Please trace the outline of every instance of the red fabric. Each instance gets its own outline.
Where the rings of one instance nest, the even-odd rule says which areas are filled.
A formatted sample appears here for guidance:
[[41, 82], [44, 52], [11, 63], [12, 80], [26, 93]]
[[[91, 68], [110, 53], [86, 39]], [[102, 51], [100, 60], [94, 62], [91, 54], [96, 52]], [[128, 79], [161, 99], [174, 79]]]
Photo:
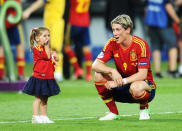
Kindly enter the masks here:
[[65, 52], [69, 58], [69, 60], [75, 59], [75, 62], [71, 63], [73, 66], [75, 70], [80, 69], [80, 66], [79, 66], [77, 58], [73, 50], [70, 46], [66, 46], [65, 48]]
[[[102, 100], [107, 100], [108, 98], [112, 98], [112, 94], [110, 90], [106, 89], [105, 84], [104, 86], [105, 82], [100, 82], [102, 83], [96, 82], [95, 81], [95, 86], [97, 90], [99, 95], [101, 96]], [[113, 100], [107, 103], [105, 103], [108, 108], [109, 108], [110, 112], [111, 112], [118, 115], [119, 114], [118, 111], [117, 107], [115, 103], [114, 98]]]
[[53, 60], [52, 62], [52, 58], [48, 59], [48, 57], [45, 50], [43, 46], [40, 46], [38, 45], [34, 47], [33, 50], [33, 52], [34, 64], [32, 77], [33, 76], [37, 78], [46, 79], [54, 79], [54, 69], [55, 71]]
[[177, 36], [180, 35], [180, 29], [178, 24], [177, 23], [173, 23], [173, 27], [174, 31]]
[[24, 66], [18, 66], [18, 75], [20, 76], [24, 76]]
[[0, 69], [0, 78], [2, 79], [4, 76], [4, 67], [5, 61], [4, 57], [0, 57], [0, 67], [3, 67], [1, 68]]
[[106, 62], [113, 58], [115, 62], [117, 69], [123, 78], [128, 77], [138, 72], [138, 69], [148, 69], [147, 78], [145, 79], [149, 80], [155, 85], [154, 80], [153, 82], [152, 70], [150, 66], [150, 52], [148, 44], [145, 41], [138, 37], [134, 36], [133, 35], [133, 39], [130, 45], [127, 49], [121, 47], [121, 45], [117, 43], [116, 42], [114, 38], [110, 39], [103, 49], [101, 53], [98, 55], [97, 59], [102, 60], [100, 61]]
[[136, 101], [137, 102], [141, 104], [146, 105], [148, 102], [148, 98], [149, 100], [150, 95], [147, 91], [143, 91], [145, 92], [140, 96], [136, 96], [132, 95], [133, 97]]
[[88, 27], [90, 24], [89, 8], [90, 4], [90, 0], [71, 0], [71, 4], [70, 2], [71, 5], [69, 19], [69, 23], [72, 25], [84, 27]]
[[91, 74], [91, 68], [92, 56], [91, 52], [88, 52], [84, 54], [86, 65], [86, 72], [87, 74]]
[[148, 103], [143, 105], [141, 104], [140, 103], [140, 107], [141, 111], [143, 109], [148, 109], [149, 107]]
[[[23, 65], [19, 65], [18, 63], [18, 75], [20, 76], [24, 76], [24, 64]], [[23, 58], [17, 58], [17, 63], [21, 62], [20, 63], [25, 63], [25, 59]]]
[[[9, 8], [6, 15], [6, 21], [5, 19], [6, 28], [8, 28], [16, 26], [18, 24], [12, 24], [8, 22], [7, 17], [7, 16], [11, 14], [11, 15], [16, 16], [16, 10], [12, 9], [14, 8]], [[21, 0], [14, 0], [16, 1], [21, 4]], [[6, 1], [8, 0], [3, 0]]]

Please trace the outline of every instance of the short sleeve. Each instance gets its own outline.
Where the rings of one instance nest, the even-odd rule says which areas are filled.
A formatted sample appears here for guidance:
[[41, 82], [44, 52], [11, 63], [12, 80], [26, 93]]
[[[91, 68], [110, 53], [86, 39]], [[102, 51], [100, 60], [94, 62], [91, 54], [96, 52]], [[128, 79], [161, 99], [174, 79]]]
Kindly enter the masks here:
[[150, 52], [149, 47], [145, 44], [147, 43], [142, 42], [144, 43], [139, 44], [138, 47], [137, 51], [138, 63], [138, 68], [150, 68]]
[[105, 63], [112, 59], [113, 57], [112, 53], [113, 55], [112, 50], [112, 43], [113, 42], [109, 41], [108, 42], [104, 47], [97, 57], [97, 59], [98, 59], [104, 62]]

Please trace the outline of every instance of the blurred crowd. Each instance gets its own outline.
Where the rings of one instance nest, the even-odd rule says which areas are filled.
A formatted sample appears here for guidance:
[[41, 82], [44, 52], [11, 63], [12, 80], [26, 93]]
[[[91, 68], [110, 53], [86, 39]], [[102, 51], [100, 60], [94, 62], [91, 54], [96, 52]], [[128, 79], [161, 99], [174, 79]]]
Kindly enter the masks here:
[[[182, 0], [99, 0], [101, 1], [93, 0], [24, 0], [15, 0], [23, 6], [23, 15], [22, 20], [20, 23], [13, 25], [9, 25], [7, 21], [6, 22], [7, 33], [11, 46], [16, 46], [16, 60], [18, 72], [18, 80], [25, 80], [25, 59], [24, 42], [23, 37], [27, 37], [21, 28], [21, 24], [33, 16], [39, 14], [43, 14], [41, 16], [45, 27], [49, 28], [51, 37], [51, 48], [57, 52], [60, 59], [55, 72], [55, 78], [59, 81], [72, 78], [77, 79], [84, 79], [88, 81], [92, 80], [91, 70], [92, 60], [92, 52], [90, 47], [91, 43], [89, 30], [91, 18], [98, 14], [93, 9], [97, 7], [97, 3], [101, 2], [105, 3], [102, 14], [98, 13], [99, 17], [103, 17], [105, 21], [105, 27], [107, 31], [107, 36], [108, 38], [112, 37], [112, 30], [110, 24], [111, 20], [120, 14], [126, 14], [130, 16], [135, 23], [136, 18], [139, 18], [140, 23], [145, 36], [144, 40], [147, 38], [149, 42], [154, 66], [154, 78], [163, 78], [164, 74], [161, 70], [161, 53], [165, 46], [168, 53], [168, 67], [166, 71], [169, 77], [175, 78], [182, 77], [182, 12]], [[5, 69], [5, 58], [2, 46], [2, 42], [0, 39], [0, 80], [6, 80], [7, 72]], [[0, 7], [1, 8], [6, 0], [1, 0]], [[8, 13], [11, 14], [14, 12], [12, 8]], [[97, 9], [102, 8], [98, 5]], [[37, 10], [41, 8], [41, 11]], [[134, 28], [137, 28], [135, 24]]]

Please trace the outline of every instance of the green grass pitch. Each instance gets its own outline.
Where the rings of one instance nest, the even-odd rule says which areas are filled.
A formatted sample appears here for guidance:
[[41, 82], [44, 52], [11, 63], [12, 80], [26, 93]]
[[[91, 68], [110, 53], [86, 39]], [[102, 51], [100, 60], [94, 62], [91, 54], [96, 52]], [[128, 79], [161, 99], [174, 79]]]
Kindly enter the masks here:
[[[62, 92], [58, 95], [49, 98], [48, 105], [48, 116], [56, 122], [53, 124], [31, 124], [32, 112], [32, 103], [34, 99], [33, 97], [25, 94], [20, 94], [17, 92], [0, 92], [0, 131], [66, 131], [130, 131], [177, 131], [182, 130], [182, 78], [174, 79], [167, 77], [159, 80], [155, 79], [157, 86], [156, 96], [150, 104], [151, 116], [151, 120], [143, 121], [139, 121], [139, 108], [138, 104], [131, 104], [117, 103], [118, 109], [121, 116], [121, 120], [107, 121], [99, 121], [98, 118], [104, 115], [108, 110], [100, 98], [94, 86], [94, 81], [88, 82], [81, 80], [65, 80], [59, 83]], [[32, 65], [26, 65], [26, 72], [29, 77], [32, 70]], [[166, 62], [163, 66], [164, 71], [167, 66]]]

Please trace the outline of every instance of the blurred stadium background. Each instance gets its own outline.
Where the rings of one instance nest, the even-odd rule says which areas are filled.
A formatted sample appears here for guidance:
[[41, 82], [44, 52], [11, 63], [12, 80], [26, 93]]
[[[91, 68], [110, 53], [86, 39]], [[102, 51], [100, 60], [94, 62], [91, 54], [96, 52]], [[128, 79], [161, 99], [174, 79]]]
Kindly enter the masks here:
[[[51, 130], [58, 131], [62, 130], [73, 131], [102, 131], [100, 130], [109, 131], [111, 130], [116, 131], [122, 130], [129, 131], [133, 130], [138, 131], [143, 131], [141, 130], [150, 131], [179, 131], [182, 127], [181, 120], [182, 122], [182, 94], [181, 96], [182, 88], [182, 83], [181, 78], [174, 79], [169, 77], [166, 74], [166, 77], [162, 79], [155, 79], [157, 86], [156, 98], [150, 103], [151, 113], [151, 120], [147, 121], [138, 121], [139, 111], [137, 104], [129, 104], [117, 103], [119, 111], [122, 119], [118, 121], [109, 121], [99, 122], [97, 117], [103, 116], [107, 109], [99, 97], [94, 86], [94, 81], [88, 82], [81, 80], [65, 80], [62, 82], [58, 82], [62, 91], [60, 95], [50, 98], [49, 102], [48, 113], [51, 119], [55, 120], [56, 123], [47, 125], [39, 124], [31, 124], [33, 97], [25, 94], [21, 94], [21, 92], [0, 92], [0, 131], [42, 131]], [[107, 40], [104, 17], [105, 13], [106, 0], [92, 0], [91, 7], [91, 24], [90, 29], [92, 45], [91, 46], [94, 57], [95, 58]], [[29, 48], [28, 36], [31, 29], [38, 26], [43, 26], [42, 15], [43, 8], [41, 8], [30, 17], [30, 19], [22, 22], [23, 26], [25, 38], [26, 58], [27, 65], [25, 70], [26, 76], [30, 76], [32, 72], [32, 57]], [[140, 20], [140, 17], [136, 17], [135, 23], [136, 27], [133, 34], [141, 37], [146, 40], [148, 39], [143, 31], [143, 26]], [[162, 71], [167, 71], [167, 54], [165, 50], [163, 52], [163, 58]], [[23, 1], [23, 8], [25, 8], [31, 4], [32, 0]], [[109, 66], [113, 66], [111, 62]]]
[[[90, 34], [91, 36], [91, 47], [93, 54], [93, 59], [95, 59], [98, 54], [103, 47], [106, 43], [108, 39], [106, 33], [107, 35], [107, 31], [105, 25], [105, 15], [107, 15], [106, 12], [106, 4], [107, 0], [92, 0], [91, 3], [90, 11], [91, 17]], [[40, 8], [40, 9], [33, 13], [30, 18], [22, 23], [24, 31], [25, 36], [26, 60], [28, 62], [32, 62], [32, 61], [29, 50], [29, 44], [28, 39], [30, 30], [35, 27], [42, 26], [43, 26], [42, 13], [43, 15], [43, 8]], [[147, 35], [145, 34], [141, 16], [136, 14], [135, 23], [135, 27], [133, 33], [133, 34], [138, 36], [148, 41]], [[23, 5], [23, 7], [24, 9], [28, 7], [34, 0], [24, 0]], [[162, 60], [165, 61], [167, 60], [167, 53], [164, 46], [164, 49], [162, 53]], [[140, 8], [135, 8], [136, 12], [140, 12], [138, 11], [142, 9]]]

